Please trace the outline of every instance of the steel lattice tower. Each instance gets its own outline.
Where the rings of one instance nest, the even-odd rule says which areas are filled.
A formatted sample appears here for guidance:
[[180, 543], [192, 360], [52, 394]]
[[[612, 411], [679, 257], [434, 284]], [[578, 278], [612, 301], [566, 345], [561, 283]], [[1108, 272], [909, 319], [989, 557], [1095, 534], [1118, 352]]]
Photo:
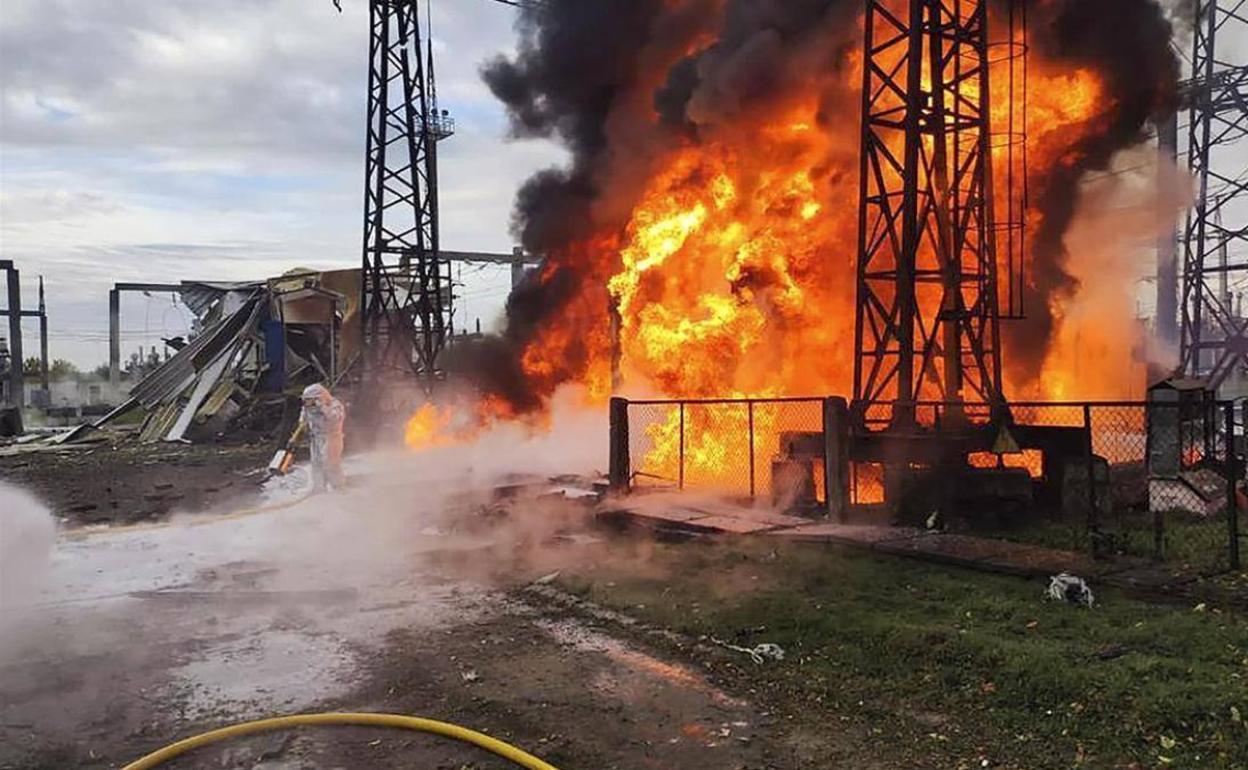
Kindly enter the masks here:
[[1196, 185], [1196, 198], [1185, 227], [1184, 246], [1181, 358], [1183, 371], [1194, 376], [1208, 376], [1210, 387], [1220, 387], [1235, 370], [1248, 367], [1248, 322], [1236, 308], [1234, 289], [1248, 290], [1248, 146], [1248, 63], [1228, 61], [1231, 47], [1225, 43], [1228, 38], [1239, 45], [1241, 59], [1248, 44], [1248, 0], [1199, 0], [1196, 5], [1192, 62], [1194, 75], [1185, 89], [1190, 99], [1188, 138], [1188, 164]]
[[423, 62], [418, 0], [370, 0], [370, 54], [362, 295], [363, 364], [367, 376], [374, 378], [390, 371], [416, 376], [426, 387], [443, 376], [439, 358], [452, 329], [451, 267], [439, 252], [437, 142], [453, 134], [452, 122], [437, 110], [431, 45]]
[[917, 401], [1003, 403], [998, 332], [1000, 318], [993, 222], [988, 40], [986, 0], [867, 0], [863, 108], [854, 395], [858, 415], [868, 421], [888, 419], [893, 429], [906, 430], [916, 425]]

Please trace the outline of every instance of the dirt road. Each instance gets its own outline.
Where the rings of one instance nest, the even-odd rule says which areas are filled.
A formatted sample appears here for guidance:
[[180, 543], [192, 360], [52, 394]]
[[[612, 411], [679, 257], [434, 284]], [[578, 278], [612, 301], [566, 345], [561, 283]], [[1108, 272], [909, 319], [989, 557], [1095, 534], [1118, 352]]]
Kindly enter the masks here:
[[[119, 531], [59, 541], [41, 590], [22, 612], [6, 607], [0, 639], [0, 768], [114, 768], [177, 738], [239, 720], [300, 711], [361, 710], [423, 715], [471, 726], [520, 745], [562, 768], [697, 768], [708, 770], [799, 766], [762, 707], [707, 680], [696, 660], [674, 659], [610, 625], [591, 620], [518, 589], [546, 570], [576, 563], [632, 558], [632, 544], [599, 540], [578, 521], [575, 506], [540, 513], [540, 520], [484, 522], [471, 505], [448, 506], [404, 485], [387, 489], [377, 484], [262, 515], [226, 520], [194, 519], [164, 527]], [[207, 749], [169, 766], [187, 768], [489, 768], [510, 766], [468, 749], [419, 735], [348, 728], [280, 734]]]

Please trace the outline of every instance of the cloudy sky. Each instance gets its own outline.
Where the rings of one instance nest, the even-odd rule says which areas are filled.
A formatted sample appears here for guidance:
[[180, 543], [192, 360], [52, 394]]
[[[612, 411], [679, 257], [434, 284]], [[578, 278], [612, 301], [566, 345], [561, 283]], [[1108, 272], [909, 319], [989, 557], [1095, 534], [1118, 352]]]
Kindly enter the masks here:
[[[341, 16], [327, 0], [1, 0], [0, 5], [0, 257], [19, 263], [27, 306], [33, 306], [38, 274], [47, 277], [52, 353], [90, 368], [107, 360], [107, 290], [114, 282], [264, 278], [294, 267], [346, 267], [358, 265], [361, 234], [368, 0], [344, 0]], [[456, 116], [459, 133], [441, 147], [443, 244], [450, 249], [508, 251], [510, 201], [519, 181], [536, 169], [560, 161], [560, 151], [544, 142], [508, 142], [504, 114], [479, 80], [478, 68], [487, 57], [513, 49], [513, 9], [487, 0], [433, 0], [441, 104]], [[129, 296], [123, 302], [123, 354], [186, 331], [187, 313], [167, 296]], [[457, 316], [465, 326], [495, 321], [506, 295], [509, 278], [506, 268], [486, 268], [464, 273]], [[37, 351], [37, 323], [26, 321], [26, 353]], [[1239, 28], [1231, 59], [1242, 62], [1248, 44]]]
[[[264, 278], [294, 267], [346, 267], [358, 264], [361, 235], [367, 40], [367, 0], [344, 0], [341, 16], [329, 0], [3, 0], [0, 11], [0, 253], [22, 269], [24, 303], [33, 307], [39, 273], [46, 277], [53, 354], [90, 368], [107, 360], [107, 291], [114, 282]], [[482, 60], [513, 47], [513, 9], [487, 0], [434, 0], [434, 23], [440, 100], [456, 119], [459, 133], [441, 147], [443, 246], [450, 249], [511, 251], [508, 227], [512, 194], [528, 173], [561, 160], [559, 150], [545, 143], [507, 141], [505, 116], [477, 76]], [[123, 300], [123, 354], [185, 331], [186, 313], [168, 297], [131, 295]], [[491, 324], [501, 309], [509, 279], [506, 269], [465, 270], [459, 318]], [[26, 322], [26, 354], [37, 349], [37, 323]]]

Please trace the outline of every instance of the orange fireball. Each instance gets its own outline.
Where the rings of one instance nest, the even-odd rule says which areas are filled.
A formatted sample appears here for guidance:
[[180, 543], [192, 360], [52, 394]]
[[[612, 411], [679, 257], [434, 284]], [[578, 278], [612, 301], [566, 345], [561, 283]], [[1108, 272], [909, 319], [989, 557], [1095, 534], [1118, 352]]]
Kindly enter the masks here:
[[453, 418], [450, 413], [440, 409], [432, 403], [425, 403], [408, 421], [405, 428], [405, 444], [409, 449], [421, 450], [452, 443], [456, 440], [450, 431]]

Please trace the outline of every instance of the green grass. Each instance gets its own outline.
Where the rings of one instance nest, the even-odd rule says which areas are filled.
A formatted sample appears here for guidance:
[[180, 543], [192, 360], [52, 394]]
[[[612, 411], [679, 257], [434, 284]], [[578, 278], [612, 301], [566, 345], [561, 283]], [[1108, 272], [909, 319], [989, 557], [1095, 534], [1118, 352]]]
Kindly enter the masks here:
[[1085, 551], [1088, 547], [1085, 522], [1063, 521], [1041, 516], [1036, 516], [1026, 522], [1006, 527], [981, 527], [965, 530], [966, 534], [1040, 546], [1057, 550]]
[[1230, 534], [1227, 521], [1222, 514], [1200, 522], [1181, 515], [1166, 516], [1164, 524], [1165, 558], [1167, 562], [1192, 571], [1211, 572], [1226, 569], [1230, 564], [1229, 549]]
[[[1221, 515], [1198, 521], [1182, 513], [1167, 513], [1164, 519], [1164, 563], [1176, 571], [1195, 574], [1212, 574], [1229, 568], [1229, 535], [1227, 520]], [[1062, 521], [1038, 516], [1029, 521], [1009, 527], [968, 529], [967, 534], [1035, 545], [1053, 549], [1087, 552], [1089, 546], [1085, 523], [1081, 521]], [[1105, 556], [1121, 555], [1152, 559], [1157, 551], [1152, 515], [1138, 513], [1130, 515], [1106, 515], [1100, 530], [1100, 546]]]
[[[1248, 621], [1215, 608], [1156, 606], [1102, 590], [1093, 611], [1040, 600], [1044, 583], [975, 573], [826, 547], [806, 546], [746, 552], [701, 545], [659, 546], [656, 558], [665, 571], [660, 578], [630, 578], [628, 572], [601, 569], [564, 579], [569, 587], [595, 600], [691, 635], [713, 635], [742, 645], [777, 642], [790, 653], [784, 664], [743, 669], [744, 683], [809, 725], [850, 722], [864, 729], [884, 767], [1107, 768], [1248, 768]], [[1123, 654], [1106, 660], [1100, 653], [1116, 647]]]

